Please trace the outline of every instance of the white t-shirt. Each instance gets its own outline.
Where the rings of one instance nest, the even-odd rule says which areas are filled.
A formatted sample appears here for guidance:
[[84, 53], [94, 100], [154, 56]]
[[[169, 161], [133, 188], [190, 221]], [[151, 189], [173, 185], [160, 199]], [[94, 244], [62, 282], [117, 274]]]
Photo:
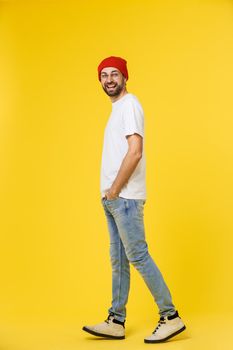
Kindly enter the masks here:
[[[104, 197], [106, 192], [110, 188], [116, 177], [122, 162], [128, 150], [128, 143], [125, 135], [130, 135], [137, 133], [143, 137], [143, 144], [144, 142], [144, 113], [141, 105], [137, 98], [132, 93], [127, 93], [118, 100], [112, 103], [112, 111], [105, 129], [102, 157], [101, 172], [101, 197]], [[145, 170], [145, 163], [144, 146], [143, 148], [143, 154], [133, 173], [119, 194], [120, 197], [131, 199], [146, 199]]]

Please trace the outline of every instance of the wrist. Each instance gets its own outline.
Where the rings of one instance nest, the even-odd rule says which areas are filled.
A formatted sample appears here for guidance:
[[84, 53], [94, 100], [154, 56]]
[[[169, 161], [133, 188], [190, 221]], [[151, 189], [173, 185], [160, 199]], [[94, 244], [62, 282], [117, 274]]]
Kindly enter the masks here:
[[109, 193], [110, 191], [111, 195], [115, 196], [114, 197], [119, 195], [119, 191], [118, 191], [114, 188], [110, 188]]

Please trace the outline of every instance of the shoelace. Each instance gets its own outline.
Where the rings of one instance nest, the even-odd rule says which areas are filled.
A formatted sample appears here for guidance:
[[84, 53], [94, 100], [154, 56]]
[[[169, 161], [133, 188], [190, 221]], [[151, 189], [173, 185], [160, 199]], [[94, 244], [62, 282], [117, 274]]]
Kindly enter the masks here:
[[160, 318], [160, 319], [157, 326], [153, 332], [153, 334], [157, 331], [162, 324], [166, 324], [166, 322], [164, 318]]

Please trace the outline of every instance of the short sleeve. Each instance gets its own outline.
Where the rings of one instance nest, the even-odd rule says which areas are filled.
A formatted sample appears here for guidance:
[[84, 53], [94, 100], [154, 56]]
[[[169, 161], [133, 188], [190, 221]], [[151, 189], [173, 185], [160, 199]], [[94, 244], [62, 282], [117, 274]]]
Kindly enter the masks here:
[[131, 135], [135, 133], [139, 134], [140, 136], [144, 137], [144, 115], [143, 110], [140, 104], [133, 100], [129, 100], [125, 105], [123, 109], [123, 120], [124, 132], [124, 136]]

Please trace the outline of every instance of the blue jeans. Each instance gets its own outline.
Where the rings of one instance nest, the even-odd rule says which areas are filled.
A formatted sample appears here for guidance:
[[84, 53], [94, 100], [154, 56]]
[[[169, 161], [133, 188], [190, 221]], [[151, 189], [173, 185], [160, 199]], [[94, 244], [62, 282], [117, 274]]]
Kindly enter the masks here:
[[109, 310], [109, 314], [113, 314], [116, 319], [123, 322], [126, 317], [126, 307], [130, 285], [130, 263], [139, 271], [150, 291], [159, 309], [160, 316], [166, 316], [174, 314], [176, 310], [173, 304], [170, 292], [163, 278], [161, 273], [149, 254], [147, 244], [145, 238], [145, 234], [143, 216], [143, 212], [145, 200], [139, 199], [129, 199], [118, 197], [110, 201], [102, 197], [102, 203], [107, 219], [108, 228], [110, 236], [110, 253], [112, 269], [112, 304]]

